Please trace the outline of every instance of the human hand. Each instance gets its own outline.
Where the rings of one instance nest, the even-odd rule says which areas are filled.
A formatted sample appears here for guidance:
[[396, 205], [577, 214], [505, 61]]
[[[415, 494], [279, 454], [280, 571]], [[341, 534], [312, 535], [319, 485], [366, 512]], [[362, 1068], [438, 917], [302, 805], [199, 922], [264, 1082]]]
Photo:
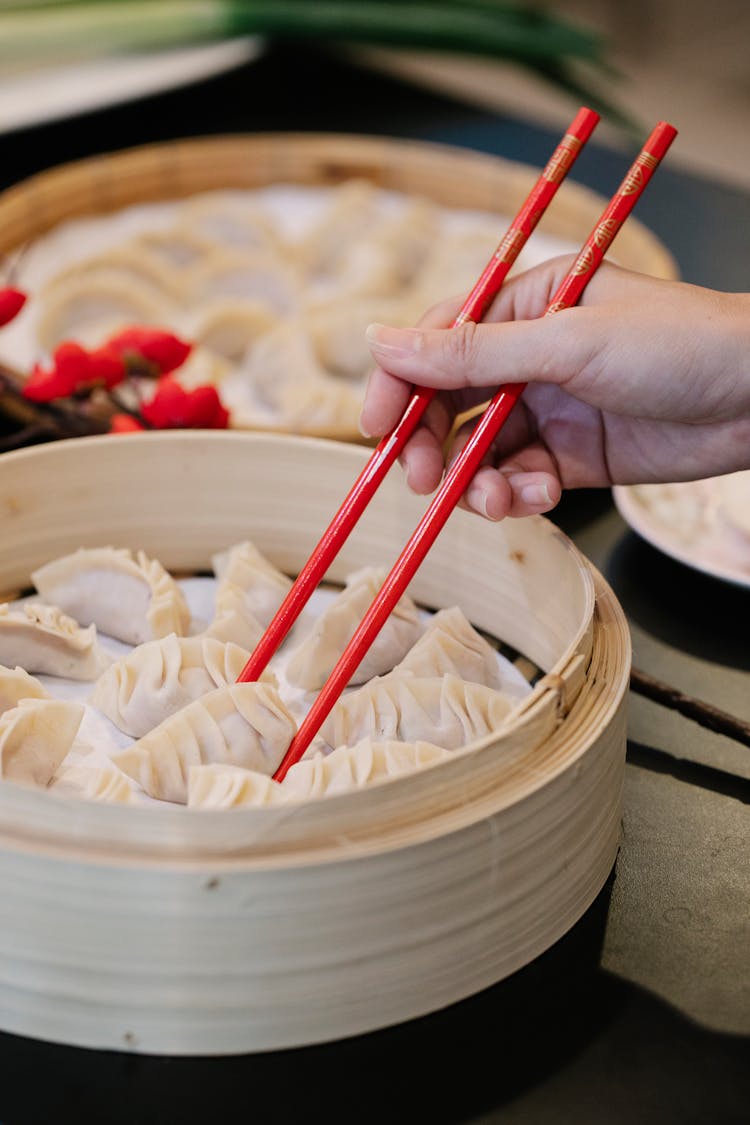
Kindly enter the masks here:
[[[465, 505], [493, 520], [548, 511], [558, 502], [563, 488], [692, 479], [750, 468], [750, 295], [721, 293], [680, 283], [661, 281], [604, 263], [587, 287], [579, 306], [546, 317], [542, 315], [573, 260], [559, 257], [507, 282], [481, 324], [448, 329], [462, 302], [446, 302], [429, 311], [414, 330], [372, 326], [367, 335], [377, 367], [370, 378], [361, 419], [362, 431], [379, 438], [397, 425], [415, 384], [439, 390], [400, 456], [410, 488], [421, 494], [436, 489], [445, 468], [443, 447], [457, 415], [489, 399], [501, 383], [530, 383], [466, 492]], [[471, 422], [457, 434], [446, 459], [450, 465], [471, 431]]]

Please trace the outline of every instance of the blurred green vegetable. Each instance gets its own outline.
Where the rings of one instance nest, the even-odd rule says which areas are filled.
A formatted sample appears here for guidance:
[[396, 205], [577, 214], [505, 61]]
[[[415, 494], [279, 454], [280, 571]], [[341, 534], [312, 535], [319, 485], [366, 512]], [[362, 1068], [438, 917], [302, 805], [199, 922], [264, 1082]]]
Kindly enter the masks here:
[[326, 44], [338, 41], [400, 48], [442, 50], [515, 61], [568, 93], [574, 93], [611, 118], [624, 119], [603, 94], [598, 83], [611, 81], [612, 72], [604, 60], [601, 36], [543, 10], [496, 0], [24, 0], [0, 0], [0, 72], [27, 66], [67, 63], [108, 54], [162, 49], [257, 34], [272, 39], [316, 40]]

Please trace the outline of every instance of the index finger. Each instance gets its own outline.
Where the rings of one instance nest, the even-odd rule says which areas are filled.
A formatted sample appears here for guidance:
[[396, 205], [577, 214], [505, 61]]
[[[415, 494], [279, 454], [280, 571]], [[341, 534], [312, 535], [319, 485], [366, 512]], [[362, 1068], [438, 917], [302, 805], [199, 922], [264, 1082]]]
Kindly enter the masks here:
[[[393, 429], [402, 417], [412, 393], [412, 383], [389, 373], [382, 366], [375, 366], [369, 377], [359, 423], [361, 433], [366, 437], [382, 437]], [[453, 323], [461, 307], [461, 298], [451, 298], [428, 309], [417, 321], [416, 327], [423, 328], [446, 327]]]

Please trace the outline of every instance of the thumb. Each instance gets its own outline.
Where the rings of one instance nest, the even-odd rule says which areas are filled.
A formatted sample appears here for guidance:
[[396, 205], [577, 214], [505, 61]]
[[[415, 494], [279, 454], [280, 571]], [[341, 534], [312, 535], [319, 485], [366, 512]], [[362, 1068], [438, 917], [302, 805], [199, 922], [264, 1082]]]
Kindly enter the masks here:
[[367, 341], [374, 359], [384, 370], [413, 384], [447, 390], [471, 387], [490, 387], [498, 384], [537, 381], [556, 383], [569, 379], [583, 369], [597, 349], [596, 320], [586, 308], [572, 308], [534, 320], [476, 324], [468, 322], [449, 329], [399, 329], [372, 323], [367, 330]]

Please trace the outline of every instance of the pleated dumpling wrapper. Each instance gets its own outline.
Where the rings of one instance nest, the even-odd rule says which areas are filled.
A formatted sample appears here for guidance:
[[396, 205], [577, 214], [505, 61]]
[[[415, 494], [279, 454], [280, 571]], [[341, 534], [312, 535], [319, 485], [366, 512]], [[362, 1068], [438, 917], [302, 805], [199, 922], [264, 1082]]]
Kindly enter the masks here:
[[214, 765], [191, 767], [189, 775], [188, 804], [191, 808], [218, 809], [234, 807], [255, 807], [284, 805], [347, 792], [422, 769], [451, 757], [450, 751], [426, 742], [404, 743], [391, 741], [381, 742], [365, 739], [356, 745], [340, 747], [328, 755], [318, 752], [291, 767], [281, 784], [274, 782], [271, 777], [249, 770], [230, 766]]
[[504, 672], [496, 651], [473, 627], [459, 607], [455, 606], [440, 611], [431, 618], [426, 630], [395, 669], [396, 673], [412, 675], [418, 677], [440, 677], [448, 673], [467, 681], [485, 685], [496, 690], [503, 690], [517, 700], [530, 693], [530, 687], [517, 682]]
[[84, 629], [57, 607], [33, 603], [25, 603], [16, 609], [11, 609], [8, 604], [0, 605], [0, 663], [6, 666], [18, 664], [29, 673], [45, 674], [78, 680], [95, 680], [111, 662], [99, 645], [95, 625]]
[[340, 697], [312, 744], [314, 750], [350, 746], [365, 738], [409, 742], [426, 741], [450, 750], [459, 749], [501, 728], [516, 702], [504, 694], [481, 684], [471, 683], [449, 674], [442, 677], [422, 678], [392, 673]]
[[22, 783], [46, 787], [71, 748], [84, 715], [84, 706], [73, 701], [26, 699], [0, 716], [0, 777]]
[[253, 651], [263, 634], [264, 628], [254, 615], [243, 590], [239, 586], [225, 580], [218, 584], [216, 596], [216, 607], [214, 619], [200, 636], [227, 643], [231, 642], [249, 651]]
[[135, 645], [173, 633], [184, 635], [190, 625], [190, 612], [179, 586], [158, 561], [139, 551], [136, 556], [128, 549], [106, 548], [84, 548], [46, 564], [33, 572], [31, 578], [40, 594], [47, 600], [73, 616], [83, 625], [95, 624], [102, 633], [127, 643]]
[[56, 775], [51, 784], [55, 792], [67, 796], [73, 796], [110, 804], [140, 805], [141, 801], [133, 789], [127, 777], [120, 771], [112, 767], [64, 766]]
[[188, 774], [191, 766], [215, 762], [237, 765], [271, 775], [278, 767], [296, 732], [296, 722], [272, 684], [258, 682], [229, 685], [206, 694], [169, 718], [129, 748], [112, 755], [112, 762], [135, 780], [151, 797], [186, 804]]
[[168, 717], [212, 690], [235, 682], [250, 656], [246, 649], [205, 637], [180, 638], [171, 633], [168, 637], [142, 644], [109, 667], [97, 682], [91, 700], [120, 730], [135, 738], [142, 737]]
[[38, 680], [31, 676], [21, 667], [10, 668], [0, 665], [0, 715], [16, 706], [23, 699], [31, 698], [42, 699], [49, 698], [48, 694]]
[[241, 591], [245, 608], [263, 628], [267, 627], [292, 584], [290, 579], [279, 570], [249, 541], [244, 541], [212, 556], [212, 565], [218, 581], [216, 599], [218, 616], [233, 608], [236, 597]]
[[[350, 575], [345, 587], [317, 619], [308, 635], [292, 653], [286, 671], [289, 682], [308, 691], [321, 689], [383, 583], [383, 575], [375, 568], [365, 568]], [[420, 626], [416, 605], [406, 594], [399, 601], [353, 675], [350, 683], [361, 684], [374, 677], [389, 672], [402, 660], [419, 636]]]

